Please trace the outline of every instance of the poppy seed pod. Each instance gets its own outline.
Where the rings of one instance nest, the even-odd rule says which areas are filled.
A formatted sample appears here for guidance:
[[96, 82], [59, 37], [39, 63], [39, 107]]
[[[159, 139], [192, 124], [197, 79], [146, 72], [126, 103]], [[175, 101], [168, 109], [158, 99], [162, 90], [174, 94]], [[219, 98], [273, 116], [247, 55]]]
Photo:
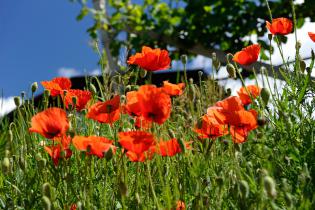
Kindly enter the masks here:
[[39, 83], [35, 82], [31, 85], [31, 89], [32, 93], [36, 92], [36, 91], [38, 88], [38, 84]]
[[275, 182], [273, 178], [269, 176], [265, 176], [264, 179], [264, 188], [268, 196], [273, 199], [277, 196], [276, 186]]
[[260, 92], [262, 100], [265, 106], [267, 105], [270, 97], [270, 93], [268, 89], [266, 88], [262, 88], [261, 90], [261, 94]]
[[14, 98], [14, 102], [17, 108], [18, 107], [21, 105], [20, 98], [21, 97], [15, 96]]
[[226, 68], [228, 73], [231, 78], [236, 78], [236, 72], [235, 67], [231, 64], [229, 64], [231, 63], [227, 64]]
[[42, 198], [43, 204], [43, 208], [46, 210], [51, 210], [51, 205], [52, 205], [50, 200], [47, 196], [43, 196]]

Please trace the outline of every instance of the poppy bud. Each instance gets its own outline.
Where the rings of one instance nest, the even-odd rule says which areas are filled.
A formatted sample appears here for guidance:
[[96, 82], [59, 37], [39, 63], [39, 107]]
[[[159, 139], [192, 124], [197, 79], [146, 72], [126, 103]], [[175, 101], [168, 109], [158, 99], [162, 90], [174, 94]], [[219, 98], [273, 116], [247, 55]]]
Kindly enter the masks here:
[[296, 50], [299, 50], [301, 47], [301, 43], [302, 42], [298, 41], [296, 43], [295, 49], [296, 47]]
[[122, 196], [126, 196], [128, 192], [127, 191], [127, 187], [125, 183], [121, 180], [119, 183], [119, 186], [120, 192]]
[[168, 132], [169, 132], [169, 136], [172, 138], [176, 138], [176, 136], [175, 132], [171, 129], [169, 129]]
[[75, 97], [72, 97], [72, 101], [73, 107], [75, 107], [77, 103], [77, 99], [78, 101], [77, 97], [73, 96]]
[[43, 196], [42, 198], [43, 204], [43, 208], [46, 210], [51, 210], [51, 205], [52, 205], [50, 200], [47, 196]]
[[302, 73], [304, 73], [306, 68], [306, 64], [305, 61], [301, 60], [300, 60], [299, 64], [300, 62], [300, 69]]
[[89, 87], [90, 85], [90, 89], [94, 96], [95, 95], [97, 94], [97, 90], [94, 84], [90, 83]]
[[26, 168], [26, 163], [25, 159], [21, 156], [20, 158], [19, 156], [19, 162], [18, 162], [20, 167], [22, 170], [23, 172]]
[[226, 91], [226, 96], [230, 96], [232, 92], [231, 89], [232, 88], [227, 88]]
[[232, 64], [228, 63], [230, 64], [227, 64], [226, 68], [228, 73], [231, 78], [236, 78], [236, 73], [235, 68]]
[[257, 122], [259, 126], [264, 126], [267, 122], [266, 118], [265, 117], [261, 117], [257, 119]]
[[262, 88], [261, 91], [260, 95], [261, 95], [262, 100], [264, 104], [265, 107], [268, 103], [270, 97], [270, 93], [268, 89], [266, 88]]
[[268, 34], [268, 39], [271, 41], [273, 37], [273, 35], [272, 34]]
[[273, 178], [269, 176], [265, 176], [264, 179], [264, 188], [268, 196], [273, 199], [275, 198], [277, 194], [276, 190], [276, 186], [275, 182]]
[[131, 85], [127, 85], [125, 88], [125, 90], [126, 92], [130, 92], [132, 89]]
[[43, 184], [42, 187], [42, 192], [43, 196], [45, 196], [49, 198], [51, 198], [51, 187], [49, 183], [47, 182]]
[[10, 157], [11, 152], [9, 151], [11, 150], [5, 150], [5, 157]]
[[183, 54], [185, 55], [181, 55], [181, 60], [184, 65], [187, 64], [187, 59], [188, 61], [187, 55]]
[[247, 198], [249, 194], [249, 187], [248, 182], [244, 181], [246, 180], [241, 180], [239, 184], [240, 196], [243, 198]]
[[44, 91], [44, 95], [47, 99], [50, 95], [50, 91], [46, 89]]
[[285, 195], [285, 199], [286, 205], [290, 208], [292, 208], [293, 204], [293, 197], [290, 193], [286, 192]]
[[137, 203], [140, 204], [141, 202], [140, 197], [138, 192], [137, 191], [135, 195]]
[[106, 160], [108, 160], [112, 159], [114, 153], [112, 148], [108, 148], [110, 149], [106, 152], [105, 156]]
[[22, 91], [21, 93], [22, 101], [24, 99], [26, 94], [25, 91]]
[[189, 82], [191, 85], [194, 84], [193, 78], [189, 78]]
[[212, 54], [212, 59], [215, 60], [217, 59], [216, 54], [214, 51]]
[[218, 72], [221, 66], [221, 64], [219, 60], [217, 59], [215, 60], [213, 60], [212, 63], [216, 71]]
[[33, 84], [32, 82], [31, 89], [32, 93], [36, 92], [36, 91], [38, 88], [38, 84], [39, 83], [35, 82]]
[[145, 78], [147, 74], [147, 71], [142, 69], [141, 68], [139, 73], [141, 78]]
[[201, 78], [203, 74], [203, 71], [198, 71], [199, 78]]
[[14, 98], [14, 102], [17, 108], [18, 107], [21, 105], [20, 98], [21, 97], [15, 96]]
[[182, 153], [185, 153], [186, 151], [186, 146], [185, 142], [181, 139], [177, 139], [177, 141], [181, 149]]
[[10, 161], [8, 157], [5, 157], [2, 162], [2, 170], [4, 174], [9, 173], [10, 169]]
[[79, 210], [83, 210], [83, 205], [81, 201], [78, 201], [77, 204], [77, 208], [75, 209]]

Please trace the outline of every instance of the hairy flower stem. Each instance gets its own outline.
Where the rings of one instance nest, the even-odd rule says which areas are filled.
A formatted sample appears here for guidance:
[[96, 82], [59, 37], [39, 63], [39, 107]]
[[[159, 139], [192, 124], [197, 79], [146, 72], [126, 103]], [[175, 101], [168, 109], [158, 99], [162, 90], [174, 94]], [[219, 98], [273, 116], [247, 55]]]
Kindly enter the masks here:
[[151, 192], [153, 196], [154, 202], [156, 203], [157, 207], [157, 209], [161, 209], [159, 203], [159, 202], [156, 196], [155, 191], [153, 184], [151, 173], [150, 164], [148, 161], [146, 165], [147, 167], [147, 172], [150, 186]]

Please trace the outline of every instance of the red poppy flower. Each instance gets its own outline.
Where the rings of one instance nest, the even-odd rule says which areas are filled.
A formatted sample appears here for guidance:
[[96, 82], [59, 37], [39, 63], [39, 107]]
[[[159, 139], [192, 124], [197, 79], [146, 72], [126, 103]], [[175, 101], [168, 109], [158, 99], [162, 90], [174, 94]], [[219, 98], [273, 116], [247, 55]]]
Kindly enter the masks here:
[[[181, 148], [177, 140], [178, 139], [173, 138], [173, 139], [166, 141], [161, 141], [156, 144], [154, 148], [155, 148], [155, 152], [161, 155], [162, 156], [173, 156], [177, 154], [182, 152]], [[189, 142], [184, 145], [188, 148], [189, 148], [191, 142]]]
[[275, 18], [277, 19], [272, 19], [272, 23], [266, 21], [266, 26], [270, 32], [271, 34], [275, 35], [279, 34], [282, 35], [286, 35], [292, 32], [293, 26], [293, 24], [291, 20], [286, 18]]
[[314, 43], [315, 41], [315, 33], [309, 32], [308, 33], [308, 34], [310, 38]]
[[252, 103], [251, 98], [251, 96], [254, 100], [256, 98], [260, 95], [261, 88], [255, 85], [249, 85], [245, 87], [247, 88], [246, 89], [243, 87], [242, 86], [238, 92], [238, 94], [241, 100], [244, 105], [248, 105], [248, 104]]
[[153, 85], [144, 85], [139, 88], [137, 96], [138, 97], [139, 105], [141, 110], [141, 114], [146, 120], [158, 123], [158, 124], [162, 124], [169, 118], [171, 111], [171, 99], [169, 95], [165, 93], [159, 88]]
[[47, 138], [51, 139], [65, 135], [65, 134], [69, 127], [68, 119], [67, 118], [66, 113], [63, 109], [57, 108], [53, 107], [55, 108], [49, 108], [39, 113], [32, 117], [31, 122], [31, 129], [30, 127], [28, 131], [38, 133]]
[[238, 52], [234, 55], [233, 60], [241, 65], [249, 65], [257, 61], [259, 56], [260, 51], [260, 47], [258, 44], [254, 44], [247, 47], [242, 49], [242, 50]]
[[44, 87], [46, 89], [50, 91], [51, 96], [56, 96], [62, 94], [64, 90], [69, 90], [71, 87], [72, 86], [71, 81], [70, 79], [62, 77], [59, 77], [55, 78], [50, 81], [42, 81], [41, 83]]
[[186, 208], [185, 203], [183, 201], [179, 200], [178, 200], [176, 204], [176, 210], [185, 210]]
[[60, 145], [61, 143], [62, 149], [68, 149], [72, 140], [73, 139], [69, 136], [64, 135], [60, 137], [56, 137], [53, 139], [54, 141], [59, 143]]
[[216, 117], [214, 116], [215, 115], [211, 116], [207, 114], [203, 116], [202, 116], [201, 120], [196, 126], [194, 130], [197, 134], [198, 133], [200, 138], [209, 138], [214, 139], [221, 136], [228, 134], [228, 126], [217, 121]]
[[55, 166], [57, 166], [59, 162], [59, 159], [64, 157], [65, 158], [70, 158], [72, 154], [72, 151], [69, 149], [62, 149], [61, 145], [59, 143], [58, 145], [46, 146], [44, 148], [46, 152], [50, 155], [53, 161]]
[[167, 50], [153, 49], [149, 47], [144, 46], [142, 47], [142, 51], [141, 53], [137, 53], [129, 58], [128, 63], [128, 64], [137, 65], [146, 70], [151, 71], [161, 70], [168, 69], [170, 66], [171, 59], [170, 58]]
[[112, 141], [104, 137], [92, 136], [85, 137], [83, 136], [75, 136], [72, 141], [74, 146], [76, 147], [76, 149], [83, 151], [87, 151], [87, 154], [92, 155], [94, 155], [100, 158], [103, 158], [105, 153], [109, 151], [111, 148], [114, 154], [116, 151], [116, 147], [112, 145]]
[[67, 109], [70, 106], [68, 105], [73, 105], [73, 100], [74, 96], [76, 98], [76, 102], [75, 107], [77, 111], [80, 111], [85, 108], [86, 104], [88, 103], [91, 98], [91, 92], [86, 90], [73, 89], [69, 89], [71, 90], [68, 90], [65, 97], [64, 98], [64, 102]]
[[141, 110], [138, 99], [138, 92], [136, 91], [129, 91], [131, 92], [127, 92], [126, 97], [126, 104], [124, 106], [124, 111], [130, 115], [133, 116], [140, 116], [141, 114]]
[[182, 94], [183, 92], [183, 88], [184, 90], [185, 85], [184, 83], [174, 84], [171, 83], [167, 81], [164, 81], [163, 84], [162, 90], [166, 93], [171, 96], [177, 96]]
[[76, 204], [72, 204], [70, 208], [70, 210], [76, 210], [77, 209], [77, 205]]
[[151, 160], [153, 157], [154, 153], [150, 150], [147, 151], [139, 154], [138, 154], [134, 152], [130, 151], [127, 151], [126, 154], [127, 158], [128, 157], [131, 162], [145, 162], [147, 160]]
[[143, 153], [148, 150], [149, 150], [149, 148], [155, 144], [155, 140], [153, 135], [150, 133], [142, 131], [130, 131], [128, 132], [119, 132], [118, 137], [119, 135], [119, 142], [122, 147], [129, 151], [131, 151], [137, 154], [138, 155]]
[[120, 96], [118, 95], [113, 98], [112, 99], [105, 102], [98, 102], [93, 105], [88, 109], [87, 118], [89, 118], [97, 121], [101, 123], [109, 123], [111, 124], [117, 121], [120, 117]]

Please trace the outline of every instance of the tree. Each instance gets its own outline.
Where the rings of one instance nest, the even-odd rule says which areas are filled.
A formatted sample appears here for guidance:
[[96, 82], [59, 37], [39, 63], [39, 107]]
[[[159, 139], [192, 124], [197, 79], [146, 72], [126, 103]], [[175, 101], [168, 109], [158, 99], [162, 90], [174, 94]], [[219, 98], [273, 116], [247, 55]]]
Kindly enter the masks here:
[[[80, 20], [89, 13], [93, 14], [95, 22], [93, 26], [87, 30], [95, 40], [97, 36], [97, 31], [101, 31], [100, 33], [110, 69], [118, 69], [115, 59], [119, 54], [119, 49], [126, 46], [128, 50], [134, 49], [138, 50], [144, 45], [157, 46], [163, 48], [167, 46], [176, 47], [172, 54], [173, 58], [178, 59], [180, 54], [187, 54], [194, 55], [198, 54], [211, 57], [214, 52], [221, 63], [226, 64], [226, 53], [233, 53], [252, 43], [243, 39], [256, 33], [258, 38], [258, 42], [264, 50], [269, 50], [269, 45], [268, 40], [264, 40], [262, 36], [266, 33], [265, 21], [270, 19], [268, 8], [265, 0], [190, 0], [93, 0], [93, 4], [94, 8], [88, 8], [86, 0], [81, 0], [82, 9], [77, 19]], [[295, 5], [297, 20], [295, 27], [299, 28], [303, 26], [305, 18], [309, 17], [313, 22], [315, 19], [315, 10], [313, 9], [313, 0], [305, 0], [303, 4], [299, 4]], [[272, 12], [275, 16], [293, 18], [292, 11], [292, 0], [281, 0], [277, 1], [270, 1], [269, 4]], [[271, 67], [267, 64], [262, 62], [258, 62], [247, 68], [251, 69], [254, 67], [258, 73], [262, 66], [266, 67], [269, 75], [272, 75]], [[267, 60], [268, 57], [263, 49], [261, 58]], [[286, 42], [285, 37], [280, 37], [281, 42]], [[123, 35], [127, 38], [122, 39], [117, 38]], [[283, 78], [279, 73], [278, 77]]]

